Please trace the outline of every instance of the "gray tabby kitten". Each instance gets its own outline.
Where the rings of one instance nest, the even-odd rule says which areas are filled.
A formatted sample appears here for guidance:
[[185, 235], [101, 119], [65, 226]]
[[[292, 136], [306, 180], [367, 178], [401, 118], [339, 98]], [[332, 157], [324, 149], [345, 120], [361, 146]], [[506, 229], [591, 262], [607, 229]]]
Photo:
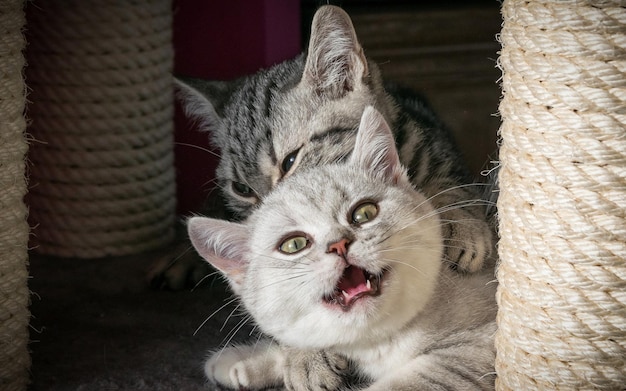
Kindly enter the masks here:
[[423, 192], [415, 190], [407, 172], [400, 162], [391, 131], [380, 113], [368, 106], [364, 111], [352, 153], [346, 162], [301, 170], [280, 182], [264, 199], [244, 224], [193, 216], [188, 223], [189, 236], [200, 255], [222, 272], [260, 329], [275, 340], [245, 346], [228, 347], [212, 355], [206, 363], [205, 371], [210, 380], [227, 388], [256, 390], [285, 384], [290, 388], [289, 379], [312, 379], [307, 366], [288, 367], [304, 352], [321, 350], [325, 364], [314, 368], [312, 389], [336, 389], [336, 379], [348, 365], [339, 357], [346, 357], [355, 367], [369, 391], [389, 391], [439, 389], [458, 390], [490, 390], [494, 388], [494, 342], [496, 306], [492, 267], [466, 276], [452, 271], [441, 261], [444, 249], [440, 215]]
[[323, 6], [314, 15], [308, 53], [258, 73], [232, 82], [213, 82], [191, 79], [180, 79], [179, 86], [188, 114], [198, 119], [211, 132], [213, 144], [220, 149], [221, 158], [215, 175], [229, 209], [235, 213], [234, 219], [243, 219], [280, 182], [299, 169], [341, 161], [350, 155], [361, 115], [366, 106], [371, 105], [381, 112], [393, 130], [401, 162], [406, 166], [411, 183], [429, 197], [441, 216], [445, 257], [451, 267], [470, 272], [479, 270], [492, 249], [492, 234], [485, 220], [483, 207], [471, 201], [480, 198], [478, 190], [470, 185], [471, 178], [448, 132], [424, 103], [412, 93], [383, 83], [377, 66], [366, 59], [348, 15], [340, 7]]

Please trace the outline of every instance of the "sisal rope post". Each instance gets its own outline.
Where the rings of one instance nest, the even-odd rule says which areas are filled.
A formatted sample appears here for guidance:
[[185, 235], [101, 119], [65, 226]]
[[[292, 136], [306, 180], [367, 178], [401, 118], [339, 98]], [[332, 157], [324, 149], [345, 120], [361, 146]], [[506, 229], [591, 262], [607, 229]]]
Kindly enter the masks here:
[[90, 258], [131, 254], [154, 249], [168, 244], [174, 238], [175, 204], [175, 184], [173, 160], [173, 88], [171, 73], [173, 61], [171, 0], [106, 1], [53, 0], [33, 3], [28, 8], [28, 59], [27, 80], [31, 92], [28, 112], [33, 125], [29, 129], [35, 139], [28, 156], [32, 163], [29, 195], [30, 221], [34, 229], [33, 246], [39, 253], [69, 257]]
[[501, 58], [503, 98], [500, 105], [502, 144], [501, 148], [500, 195], [498, 203], [500, 236], [497, 298], [499, 303], [496, 365], [498, 390], [621, 390], [626, 386], [626, 11], [622, 1], [537, 1], [505, 0], [502, 7]]
[[26, 218], [27, 210], [23, 199], [27, 189], [25, 177], [25, 157], [28, 147], [25, 135], [26, 123], [24, 115], [26, 89], [22, 72], [25, 64], [23, 53], [25, 42], [22, 32], [25, 22], [23, 0], [6, 0], [0, 3], [0, 195], [0, 390], [25, 390], [29, 381], [30, 356], [28, 351], [29, 295], [27, 283], [28, 273], [28, 258], [27, 249], [29, 230]]

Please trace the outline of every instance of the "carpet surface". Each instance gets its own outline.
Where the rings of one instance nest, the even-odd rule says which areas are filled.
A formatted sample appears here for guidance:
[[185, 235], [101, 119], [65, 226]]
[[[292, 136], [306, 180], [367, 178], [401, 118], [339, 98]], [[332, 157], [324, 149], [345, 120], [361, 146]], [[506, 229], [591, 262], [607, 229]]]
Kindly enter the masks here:
[[[205, 320], [229, 299], [230, 295], [222, 281], [211, 277], [194, 290], [162, 291], [150, 289], [146, 274], [158, 253], [133, 256], [96, 260], [62, 259], [33, 255], [30, 260], [31, 320], [32, 383], [29, 390], [46, 391], [79, 390], [209, 390], [214, 388], [205, 381], [202, 366], [207, 353], [223, 345], [242, 318], [230, 315], [235, 305], [230, 305], [219, 311], [204, 324]], [[236, 333], [236, 339], [249, 338], [250, 328], [244, 327]]]

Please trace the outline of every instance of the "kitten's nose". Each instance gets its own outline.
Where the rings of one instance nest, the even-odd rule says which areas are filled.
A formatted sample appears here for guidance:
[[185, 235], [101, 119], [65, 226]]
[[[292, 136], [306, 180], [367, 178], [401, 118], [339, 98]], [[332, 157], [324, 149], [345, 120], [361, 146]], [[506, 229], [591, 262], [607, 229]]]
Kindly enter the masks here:
[[350, 243], [351, 242], [347, 239], [344, 238], [336, 242], [329, 245], [327, 253], [330, 253], [335, 252], [340, 256], [345, 259], [347, 255], [347, 250]]

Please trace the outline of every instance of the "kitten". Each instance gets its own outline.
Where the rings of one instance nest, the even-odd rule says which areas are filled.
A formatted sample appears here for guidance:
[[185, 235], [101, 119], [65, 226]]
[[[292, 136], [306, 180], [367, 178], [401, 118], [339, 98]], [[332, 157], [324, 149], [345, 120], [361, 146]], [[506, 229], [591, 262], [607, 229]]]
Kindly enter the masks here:
[[348, 15], [340, 7], [322, 6], [315, 14], [307, 53], [250, 76], [231, 82], [212, 82], [194, 79], [179, 79], [178, 86], [188, 114], [196, 118], [211, 134], [213, 143], [222, 154], [215, 176], [228, 207], [234, 214], [233, 220], [245, 218], [276, 184], [301, 168], [317, 166], [346, 159], [351, 153], [361, 114], [366, 106], [371, 105], [381, 112], [393, 130], [401, 162], [408, 168], [408, 175], [413, 185], [425, 193], [439, 211], [443, 226], [445, 258], [451, 266], [465, 272], [480, 270], [492, 247], [492, 234], [485, 220], [483, 207], [471, 201], [481, 198], [475, 186], [470, 186], [471, 178], [449, 133], [425, 103], [412, 92], [389, 84], [384, 85], [377, 66], [366, 59]]
[[301, 170], [282, 181], [263, 200], [243, 224], [194, 216], [188, 222], [189, 237], [200, 255], [222, 272], [262, 332], [275, 340], [247, 346], [228, 347], [214, 354], [204, 366], [209, 380], [232, 389], [258, 389], [285, 384], [285, 378], [312, 380], [305, 366], [288, 367], [303, 351], [308, 364], [312, 360], [305, 352], [322, 350], [322, 365], [311, 370], [316, 384], [307, 385], [305, 389], [334, 389], [347, 366], [346, 358], [353, 364], [370, 391], [430, 389], [487, 390], [494, 389], [494, 343], [496, 307], [492, 268], [466, 275], [451, 271], [442, 261], [444, 248], [440, 215], [427, 196], [413, 187], [406, 169], [402, 167], [392, 134], [382, 115], [370, 106], [363, 113], [352, 154], [345, 162]]

